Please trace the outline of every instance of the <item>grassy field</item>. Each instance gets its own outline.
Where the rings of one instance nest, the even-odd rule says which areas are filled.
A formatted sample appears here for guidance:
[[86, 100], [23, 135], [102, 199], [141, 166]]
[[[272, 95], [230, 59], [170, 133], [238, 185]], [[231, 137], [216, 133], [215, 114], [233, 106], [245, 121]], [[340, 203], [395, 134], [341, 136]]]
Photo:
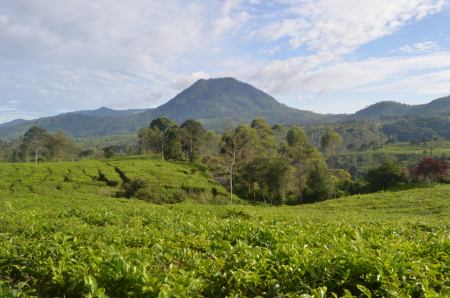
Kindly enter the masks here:
[[[5, 164], [0, 171], [0, 297], [264, 297], [450, 297], [450, 185], [439, 185], [432, 188], [424, 185], [400, 187], [387, 192], [356, 196], [296, 207], [230, 206], [203, 204], [199, 195], [178, 205], [153, 205], [140, 200], [119, 198], [113, 196], [122, 180], [142, 176], [163, 191], [175, 188], [188, 189], [192, 186], [208, 189], [219, 186], [214, 183], [203, 166], [194, 164], [145, 161], [139, 158], [67, 163], [27, 164]], [[192, 168], [198, 169], [196, 174], [190, 173]]]

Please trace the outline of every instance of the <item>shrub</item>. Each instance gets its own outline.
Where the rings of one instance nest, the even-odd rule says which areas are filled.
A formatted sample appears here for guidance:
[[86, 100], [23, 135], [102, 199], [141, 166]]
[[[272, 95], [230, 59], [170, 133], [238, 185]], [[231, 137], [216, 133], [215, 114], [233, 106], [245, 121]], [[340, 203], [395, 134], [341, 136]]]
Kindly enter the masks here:
[[191, 169], [191, 173], [194, 174], [198, 173], [197, 172], [197, 170], [195, 169]]
[[422, 176], [424, 180], [425, 180], [431, 185], [433, 185], [442, 177], [448, 178], [448, 171], [449, 167], [444, 161], [440, 160], [435, 160], [432, 158], [424, 158], [418, 165], [416, 170], [418, 174]]
[[124, 196], [127, 198], [135, 197], [135, 198], [146, 201], [152, 203], [159, 204], [162, 202], [155, 189], [152, 188], [148, 180], [141, 178], [135, 178], [128, 183], [123, 183], [122, 188], [124, 191]]
[[368, 184], [369, 191], [376, 192], [376, 191], [385, 190], [390, 187], [394, 186], [402, 182], [406, 181], [406, 176], [400, 164], [396, 161], [386, 161], [378, 167], [373, 167], [369, 169], [364, 179]]
[[189, 197], [187, 193], [183, 190], [182, 189], [174, 188], [175, 189], [170, 189], [161, 195], [161, 199], [162, 203], [173, 204], [182, 202], [186, 201]]

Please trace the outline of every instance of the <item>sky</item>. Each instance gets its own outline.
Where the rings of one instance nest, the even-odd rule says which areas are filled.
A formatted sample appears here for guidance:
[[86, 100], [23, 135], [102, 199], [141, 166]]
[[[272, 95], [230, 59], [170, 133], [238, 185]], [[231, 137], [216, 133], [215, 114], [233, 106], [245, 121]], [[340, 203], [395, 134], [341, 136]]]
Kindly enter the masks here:
[[96, 109], [104, 106], [115, 109], [153, 108], [163, 104], [199, 79], [233, 77], [261, 89], [288, 106], [320, 113], [353, 113], [379, 101], [390, 100], [411, 104], [421, 104], [450, 94], [450, 0], [194, 0], [190, 1], [182, 0], [80, 0], [68, 1], [46, 0], [0, 0], [0, 124], [17, 118], [32, 119], [71, 111]]

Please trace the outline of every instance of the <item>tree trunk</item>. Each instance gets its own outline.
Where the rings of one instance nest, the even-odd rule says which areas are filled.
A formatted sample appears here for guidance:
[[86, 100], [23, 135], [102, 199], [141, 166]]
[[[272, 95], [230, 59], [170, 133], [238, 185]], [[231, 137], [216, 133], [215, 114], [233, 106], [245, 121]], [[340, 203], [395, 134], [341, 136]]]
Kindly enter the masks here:
[[301, 179], [300, 164], [300, 158], [299, 160], [298, 167], [299, 183], [300, 199], [300, 203], [302, 206], [302, 186]]
[[163, 152], [164, 148], [163, 150], [164, 146], [162, 143], [161, 157], [161, 160], [163, 160]]
[[192, 164], [193, 160], [193, 154], [192, 143], [192, 139], [191, 139], [190, 154], [190, 161]]
[[35, 163], [37, 163], [37, 160], [38, 150], [35, 150]]
[[230, 178], [230, 203], [233, 204], [232, 189], [233, 189], [232, 178], [232, 171], [231, 169]]

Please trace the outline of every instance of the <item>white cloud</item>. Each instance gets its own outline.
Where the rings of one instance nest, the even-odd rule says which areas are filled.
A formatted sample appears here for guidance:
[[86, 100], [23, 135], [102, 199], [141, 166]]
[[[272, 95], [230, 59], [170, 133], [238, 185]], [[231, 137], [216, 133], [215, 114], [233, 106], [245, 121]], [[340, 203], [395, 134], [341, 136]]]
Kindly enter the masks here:
[[414, 20], [419, 20], [428, 15], [441, 11], [444, 7], [448, 6], [448, 2], [443, 0], [401, 0], [397, 1], [383, 0], [368, 0], [364, 1], [352, 0], [309, 0], [305, 1], [287, 0], [279, 0], [282, 4], [287, 4], [287, 8], [277, 12], [283, 14], [283, 19], [274, 19], [249, 34], [247, 38], [268, 41], [275, 41], [287, 37], [292, 47], [297, 48], [305, 44], [311, 49], [318, 51], [331, 51], [336, 54], [341, 54], [351, 52], [359, 46], [381, 37], [391, 34], [403, 26]]
[[[395, 85], [398, 80], [403, 87], [409, 79], [417, 84], [414, 89], [420, 94], [430, 92], [431, 88], [427, 87], [423, 84], [418, 84], [420, 76], [416, 75], [417, 72], [430, 72], [450, 68], [450, 51], [421, 56], [369, 59], [364, 61], [348, 62], [340, 60], [333, 60], [328, 57], [312, 56], [301, 58], [291, 59], [287, 61], [275, 61], [257, 71], [256, 75], [251, 78], [258, 81], [261, 86], [265, 86], [264, 90], [270, 94], [289, 94], [298, 90], [302, 91], [315, 92], [319, 98], [328, 93], [341, 90], [348, 90], [356, 92], [372, 92], [385, 90], [385, 86]], [[379, 86], [363, 88], [361, 86], [369, 85], [378, 83]], [[429, 75], [428, 82], [439, 77]], [[329, 61], [332, 65], [324, 66]], [[440, 93], [436, 90], [435, 94]]]
[[414, 44], [413, 46], [405, 45], [406, 46], [400, 48], [399, 51], [407, 53], [421, 53], [430, 52], [438, 49], [438, 45], [434, 42], [430, 41], [426, 41], [428, 42]]
[[[79, 110], [102, 107], [142, 108], [162, 103], [199, 79], [221, 76], [231, 76], [253, 84], [273, 95], [311, 91], [319, 95], [379, 82], [390, 78], [403, 79], [403, 75], [417, 69], [427, 69], [425, 63], [407, 58], [378, 59], [346, 63], [343, 54], [350, 53], [361, 45], [390, 34], [411, 23], [442, 10], [449, 5], [449, 0], [275, 0], [267, 1], [245, 0], [167, 0], [162, 2], [154, 0], [80, 0], [76, 1], [34, 0], [4, 1], [0, 7], [0, 91], [0, 108], [16, 108], [23, 111], [47, 113], [51, 109]], [[423, 42], [404, 48], [421, 55], [437, 69], [443, 69], [436, 61], [440, 58], [449, 59], [446, 53], [429, 54], [439, 48], [432, 42]], [[267, 58], [257, 58], [258, 53], [272, 55]], [[18, 99], [18, 103], [10, 106], [9, 101]], [[407, 63], [421, 64], [415, 68]]]
[[181, 78], [177, 80], [173, 80], [171, 86], [177, 90], [182, 90], [190, 86], [198, 80], [201, 79], [207, 79], [211, 78], [211, 75], [202, 71], [198, 71], [200, 72], [195, 72], [188, 76]]

